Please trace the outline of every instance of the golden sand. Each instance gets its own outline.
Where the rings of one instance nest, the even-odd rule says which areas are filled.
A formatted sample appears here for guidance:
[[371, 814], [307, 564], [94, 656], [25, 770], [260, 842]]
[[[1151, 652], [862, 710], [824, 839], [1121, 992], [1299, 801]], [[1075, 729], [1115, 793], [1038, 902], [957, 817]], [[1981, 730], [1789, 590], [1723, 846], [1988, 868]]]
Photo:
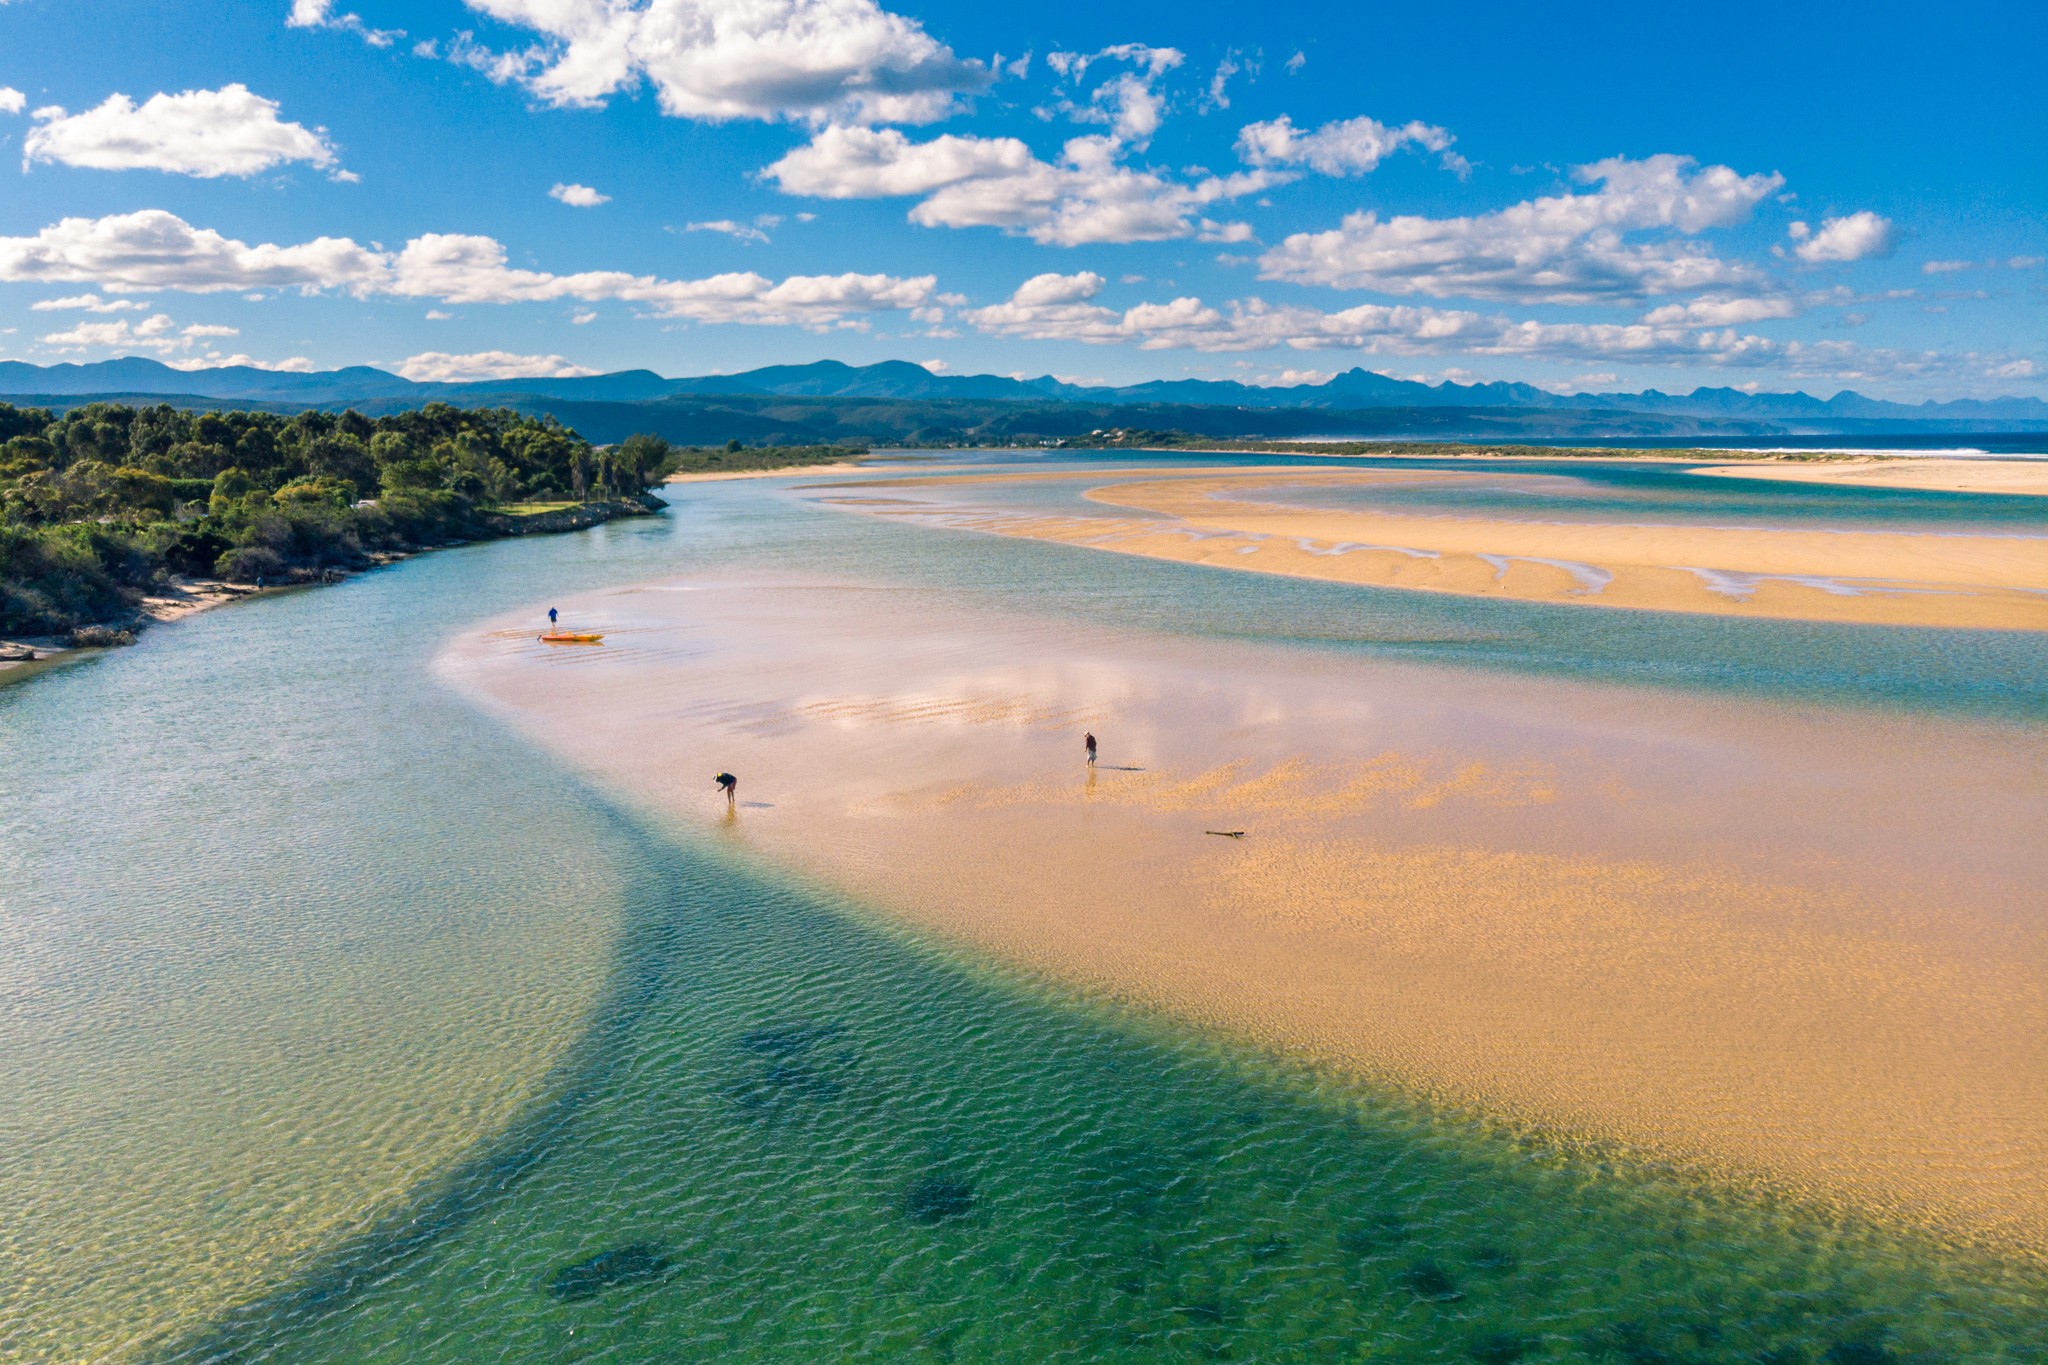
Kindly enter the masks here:
[[1696, 469], [1692, 472], [1703, 475], [1856, 486], [2013, 495], [2048, 495], [2048, 459], [1970, 459], [1919, 457], [1818, 462], [1763, 462]]
[[877, 467], [845, 462], [776, 468], [726, 471], [700, 471], [670, 474], [664, 479], [664, 483], [673, 484], [771, 478], [810, 475], [874, 472]]
[[[1086, 500], [1127, 515], [1037, 515], [947, 502], [955, 488], [1004, 476], [932, 476], [861, 483], [824, 500], [871, 514], [920, 517], [943, 514], [949, 526], [1249, 572], [1565, 604], [1752, 617], [1923, 626], [2048, 630], [2048, 537], [1587, 522], [1435, 514], [1394, 507], [1343, 509], [1288, 505], [1289, 490], [1363, 490], [1454, 483], [1474, 477], [1461, 471], [1265, 470], [1026, 475], [1091, 483]], [[1545, 476], [1487, 473], [1486, 479], [1537, 482]], [[891, 490], [887, 504], [851, 489]]]
[[[452, 677], [540, 741], [642, 803], [846, 890], [906, 920], [1035, 971], [1458, 1103], [2037, 1254], [2048, 1241], [2048, 937], [2038, 892], [2048, 871], [2048, 738], [2031, 731], [1696, 699], [1584, 684], [1479, 676], [1244, 646], [1111, 635], [1076, 624], [970, 613], [915, 590], [856, 585], [691, 583], [620, 591], [574, 605], [609, 631], [605, 650], [548, 653], [527, 639], [476, 635], [447, 659]], [[739, 805], [728, 812], [709, 780], [720, 769], [740, 774]], [[1101, 765], [1081, 764], [1082, 730], [1103, 738]]]

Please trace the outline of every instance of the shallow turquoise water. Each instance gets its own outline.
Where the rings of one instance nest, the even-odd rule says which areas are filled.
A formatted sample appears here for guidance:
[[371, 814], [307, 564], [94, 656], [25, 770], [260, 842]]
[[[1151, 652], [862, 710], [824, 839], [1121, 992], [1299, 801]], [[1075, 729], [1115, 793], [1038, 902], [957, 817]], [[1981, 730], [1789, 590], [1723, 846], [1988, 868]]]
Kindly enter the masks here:
[[[261, 1291], [174, 1332], [147, 1279], [90, 1286], [110, 1306], [107, 1339], [63, 1341], [69, 1355], [198, 1360], [1398, 1359], [1708, 1361], [2030, 1360], [2048, 1350], [2048, 1290], [2037, 1275], [1814, 1210], [1711, 1190], [1675, 1172], [1611, 1163], [1343, 1085], [981, 968], [686, 832], [612, 807], [434, 685], [427, 660], [454, 630], [541, 597], [688, 571], [768, 567], [927, 581], [956, 596], [1140, 627], [1265, 640], [1283, 647], [1397, 652], [1443, 663], [1653, 679], [1669, 686], [1778, 687], [1851, 705], [1943, 707], [1961, 693], [1987, 714], [2020, 721], [2041, 714], [2041, 649], [2025, 638], [1763, 627], [1723, 632], [1659, 615], [1616, 630], [1577, 618], [1639, 614], [1415, 602], [1415, 596], [1266, 580], [853, 518], [758, 484], [684, 488], [672, 517], [542, 541], [444, 551], [343, 585], [213, 612], [0, 697], [0, 906], [6, 922], [0, 1073], [34, 1107], [72, 1104], [35, 1065], [37, 1048], [118, 1080], [152, 1051], [242, 1064], [264, 1123], [373, 1144], [434, 1119], [441, 1092], [361, 1115], [314, 1086], [320, 1029], [296, 1052], [265, 1031], [224, 1039], [222, 979], [263, 987], [267, 970], [349, 974], [405, 1020], [405, 1008], [535, 944], [602, 964], [600, 989], [566, 1003], [575, 1035], [506, 1132], [364, 1203], [355, 1233], [281, 1251]], [[58, 1247], [1, 1239], [0, 1354], [44, 1360]], [[82, 1160], [129, 1124], [181, 1130], [195, 1102], [170, 1095], [100, 1132], [0, 1132], [0, 1181], [26, 1181], [38, 1162]], [[217, 1217], [284, 1231], [299, 1214], [288, 1166], [274, 1188], [222, 1206]], [[118, 1244], [147, 1224], [66, 1226], [75, 1242]], [[359, 1020], [323, 1041], [342, 1049], [381, 1041]], [[503, 1028], [484, 996], [457, 1021]], [[150, 1255], [192, 1259], [194, 1248], [168, 1239]], [[148, 1144], [117, 1156], [146, 1172]]]
[[1289, 504], [1341, 507], [1367, 505], [1405, 510], [1557, 520], [1798, 529], [1836, 529], [2048, 536], [2048, 500], [2033, 496], [1947, 493], [1875, 487], [1843, 487], [1692, 474], [1687, 466], [1597, 465], [1568, 471], [1522, 462], [1489, 464], [1490, 477], [1472, 478], [1468, 461], [1457, 484], [1349, 490], [1328, 488], [1289, 491]]
[[[1296, 580], [1004, 539], [966, 530], [876, 540], [855, 568], [888, 572], [954, 592], [991, 594], [999, 603], [1151, 631], [1282, 643], [1480, 669], [2019, 721], [2048, 721], [2048, 635], [2024, 632], [1883, 629], [1800, 621], [1750, 621], [1690, 614], [1601, 610]], [[1791, 485], [1715, 480], [1623, 463], [1586, 466], [1501, 462], [1498, 469], [1572, 479], [1584, 487], [1571, 501], [1616, 518], [1643, 514], [1645, 489], [1664, 499], [1687, 497], [1706, 520], [1853, 527], [1922, 524], [1934, 508], [1956, 528], [2048, 534], [2048, 499], [2031, 499], [2015, 514], [1997, 497], [1988, 511], [1963, 494], [1907, 494], [1904, 505], [1875, 489], [1813, 490]], [[1098, 515], [1114, 510], [1082, 500], [1088, 480], [795, 492], [805, 499], [857, 496], [913, 498], [941, 508]], [[1100, 470], [1261, 465], [1328, 471], [1332, 462], [1281, 456], [1168, 456], [1137, 452], [1080, 459], [1060, 451], [997, 465], [981, 454], [923, 466], [935, 472]], [[1529, 514], [1529, 494], [1484, 488], [1457, 495], [1418, 489], [1416, 499], [1454, 499], [1460, 512]], [[1407, 470], [1436, 466], [1471, 474], [1469, 461], [1357, 461]], [[1843, 509], [1835, 520], [1816, 520], [1823, 506]]]
[[[1455, 473], [1458, 480], [1290, 492], [1289, 503], [1338, 507], [1368, 505], [1472, 515], [1501, 515], [1566, 520], [1643, 521], [1677, 524], [2000, 533], [2048, 537], [2048, 498], [1820, 484], [1702, 475], [1689, 472], [1712, 464], [1558, 461], [1347, 457], [1342, 459], [1235, 453], [1201, 456], [1116, 452], [1084, 457], [1068, 452], [1049, 452], [1006, 463], [1018, 468], [1042, 471], [1162, 467], [1266, 468], [1321, 473], [1366, 470], [1402, 474]], [[1103, 511], [1080, 496], [1089, 483], [976, 487], [972, 496], [1006, 504]], [[928, 466], [937, 472], [954, 462]]]

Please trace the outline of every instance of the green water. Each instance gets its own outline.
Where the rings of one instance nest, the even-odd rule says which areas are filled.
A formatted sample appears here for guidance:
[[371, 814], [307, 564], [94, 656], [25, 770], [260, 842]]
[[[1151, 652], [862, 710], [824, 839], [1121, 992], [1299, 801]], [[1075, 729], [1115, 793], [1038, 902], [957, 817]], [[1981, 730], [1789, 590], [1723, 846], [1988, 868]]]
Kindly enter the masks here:
[[[1374, 594], [1255, 580], [1011, 541], [907, 528], [822, 510], [761, 484], [685, 489], [671, 518], [576, 536], [442, 552], [336, 587], [228, 608], [146, 636], [145, 643], [0, 692], [0, 1084], [0, 1192], [40, 1191], [38, 1217], [0, 1230], [0, 1354], [18, 1360], [1204, 1360], [2024, 1361], [2048, 1353], [2048, 1287], [2037, 1273], [1790, 1203], [1716, 1190], [1673, 1172], [1573, 1152], [1343, 1084], [979, 967], [659, 819], [616, 809], [432, 683], [430, 657], [465, 624], [554, 595], [670, 574], [763, 566], [930, 582], [959, 597], [1298, 648], [1407, 649], [1486, 667], [1648, 672], [1695, 639], [1683, 621], [1616, 641], [1543, 633], [1519, 657], [1494, 608], [1460, 616]], [[1939, 632], [1877, 632], [1862, 653], [1896, 669], [1896, 687], [1856, 674], [1849, 643], [1765, 629], [1747, 647], [1810, 692], [1855, 674], [1841, 705], [1933, 705], [1908, 663], [1938, 653]], [[1975, 678], [1982, 708], [2015, 721], [2038, 712], [2039, 651], [2017, 639], [1947, 666]], [[209, 1275], [229, 1233], [274, 1248], [251, 1287], [194, 1321], [160, 1287]], [[510, 1116], [445, 1160], [422, 1138], [514, 1090]], [[429, 1057], [417, 1086], [335, 1081], [362, 1051]], [[219, 1144], [252, 1144], [267, 1178], [232, 1187], [204, 1157]], [[167, 1164], [222, 1187], [166, 1215]], [[361, 1171], [333, 1151], [416, 1152]]]

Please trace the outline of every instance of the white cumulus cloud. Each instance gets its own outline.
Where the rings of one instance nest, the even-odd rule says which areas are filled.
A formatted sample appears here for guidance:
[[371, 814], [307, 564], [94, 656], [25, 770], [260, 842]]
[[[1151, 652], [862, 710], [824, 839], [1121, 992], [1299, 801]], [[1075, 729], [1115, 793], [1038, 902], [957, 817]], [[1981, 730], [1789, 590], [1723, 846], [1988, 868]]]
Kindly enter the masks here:
[[174, 353], [191, 351], [197, 341], [239, 335], [239, 328], [215, 324], [192, 324], [179, 329], [170, 316], [160, 313], [139, 321], [124, 319], [106, 322], [80, 322], [67, 329], [46, 334], [40, 338], [44, 345], [64, 351], [80, 351], [98, 349], [134, 352], [147, 351], [166, 357]]
[[69, 329], [43, 335], [41, 340], [45, 345], [68, 350], [105, 348], [171, 350], [185, 344], [175, 335], [173, 319], [163, 314], [157, 314], [135, 324], [126, 319], [107, 322], [81, 322]]
[[913, 20], [884, 10], [872, 0], [464, 0], [474, 10], [540, 35], [541, 42], [522, 52], [463, 58], [498, 80], [516, 81], [550, 105], [589, 107], [646, 80], [669, 115], [707, 120], [830, 117], [863, 121], [926, 122], [952, 112], [957, 95], [983, 89], [991, 78], [982, 63], [960, 59]]
[[[1095, 302], [1096, 285], [1079, 277], [1034, 277], [1003, 303], [962, 312], [964, 321], [991, 335], [1214, 353], [1268, 350], [1349, 351], [1373, 355], [1482, 357], [1563, 363], [1772, 371], [1786, 380], [1883, 381], [1946, 374], [2009, 380], [2035, 377], [2035, 362], [2011, 356], [1866, 349], [1844, 341], [1779, 341], [1725, 327], [1549, 322], [1431, 306], [1366, 304], [1334, 312], [1245, 298], [1214, 307], [1192, 296], [1116, 309]], [[1604, 369], [1588, 379], [1614, 380], [1614, 371]]]
[[405, 36], [403, 30], [382, 30], [371, 28], [355, 13], [334, 13], [333, 0], [293, 0], [286, 22], [289, 28], [327, 28], [355, 33], [371, 46], [381, 48], [388, 47], [395, 41]]
[[66, 218], [30, 237], [0, 237], [0, 281], [84, 283], [112, 291], [169, 289], [193, 293], [290, 287], [370, 290], [389, 275], [386, 259], [348, 239], [323, 237], [298, 245], [250, 245], [192, 225], [162, 209], [92, 218]]
[[1783, 359], [1786, 348], [1767, 339], [1734, 333], [1641, 325], [1544, 323], [1425, 306], [1368, 304], [1337, 311], [1273, 305], [1257, 299], [1234, 301], [1220, 309], [1187, 296], [1162, 304], [1143, 304], [1121, 311], [1085, 305], [1027, 310], [1014, 302], [966, 314], [970, 323], [995, 334], [1107, 344], [1132, 344], [1143, 350], [1250, 351], [1271, 349], [1360, 351], [1368, 354], [1506, 356], [1558, 361], [1595, 358], [1639, 364], [1743, 365]]
[[1048, 54], [1046, 63], [1063, 77], [1080, 80], [1090, 65], [1104, 60], [1134, 64], [1150, 77], [1158, 77], [1182, 64], [1186, 55], [1176, 48], [1133, 43], [1111, 45], [1094, 53], [1055, 51]]
[[1800, 310], [1795, 300], [1780, 296], [1735, 297], [1706, 296], [1682, 303], [1662, 306], [1646, 313], [1641, 320], [1650, 326], [1694, 326], [1717, 327], [1744, 325], [1760, 321], [1789, 318], [1797, 315]]
[[593, 369], [575, 364], [558, 355], [522, 355], [500, 350], [464, 354], [425, 352], [409, 357], [398, 366], [398, 373], [406, 379], [421, 382], [441, 382], [527, 378], [553, 378], [586, 376], [599, 373]]
[[1336, 177], [1364, 174], [1374, 170], [1384, 158], [1410, 146], [1437, 153], [1447, 153], [1455, 139], [1446, 129], [1414, 120], [1396, 128], [1365, 116], [1327, 123], [1311, 131], [1298, 130], [1287, 115], [1246, 126], [1240, 132], [1236, 145], [1241, 159], [1254, 166], [1305, 165], [1325, 175]]
[[1075, 303], [1095, 297], [1106, 284], [1105, 278], [1093, 272], [1084, 271], [1069, 275], [1045, 273], [1029, 279], [1014, 292], [1011, 303], [1018, 306], [1037, 307]]
[[1184, 54], [1176, 48], [1121, 43], [1090, 54], [1053, 52], [1047, 62], [1063, 79], [1080, 80], [1090, 65], [1099, 62], [1127, 63], [1136, 67], [1099, 85], [1084, 104], [1065, 97], [1051, 110], [1081, 122], [1108, 125], [1113, 141], [1143, 150], [1163, 121], [1167, 99], [1155, 88], [1160, 77], [1184, 63]]
[[1087, 272], [1075, 276], [1042, 275], [1027, 281], [1003, 303], [962, 311], [961, 318], [984, 333], [1007, 337], [1211, 352], [1352, 350], [1372, 354], [1504, 356], [1555, 361], [1599, 360], [1651, 365], [1749, 366], [1778, 363], [1817, 352], [1724, 328], [1638, 324], [1552, 323], [1429, 306], [1367, 304], [1335, 311], [1269, 303], [1254, 297], [1214, 307], [1193, 296], [1117, 309], [1095, 302], [1103, 281]]
[[193, 225], [161, 209], [96, 219], [68, 218], [29, 237], [0, 237], [0, 282], [90, 283], [107, 290], [210, 292], [259, 289], [344, 290], [359, 296], [381, 295], [459, 304], [614, 300], [640, 305], [652, 316], [707, 322], [824, 327], [859, 326], [864, 314], [923, 307], [936, 291], [936, 278], [850, 272], [775, 280], [747, 271], [682, 281], [609, 270], [561, 274], [512, 268], [503, 245], [488, 236], [423, 233], [396, 252], [364, 247], [349, 239], [324, 237], [296, 245], [248, 244]]
[[83, 311], [100, 314], [128, 311], [148, 311], [150, 305], [146, 302], [116, 298], [107, 299], [93, 293], [40, 300], [30, 304], [30, 311]]
[[685, 225], [685, 232], [709, 232], [727, 235], [744, 242], [767, 244], [770, 240], [767, 234], [759, 228], [727, 219], [698, 222], [690, 222]]
[[763, 171], [784, 193], [834, 199], [928, 195], [937, 190], [967, 181], [1022, 178], [1034, 174], [1043, 166], [1022, 140], [947, 134], [923, 143], [914, 143], [901, 131], [839, 126], [823, 129], [806, 145], [789, 153]]
[[[1291, 235], [1261, 258], [1261, 278], [1390, 293], [1570, 304], [1602, 302], [1700, 290], [1753, 288], [1761, 281], [1753, 268], [1723, 260], [1688, 236], [1745, 220], [1756, 203], [1783, 184], [1781, 175], [1740, 175], [1725, 166], [1697, 168], [1689, 158], [1663, 154], [1637, 161], [1615, 158], [1577, 168], [1576, 179], [1598, 189], [1531, 200], [1493, 213], [1441, 219], [1404, 215], [1383, 219], [1371, 211], [1349, 214], [1337, 230]], [[1629, 241], [1627, 234], [1655, 230], [1663, 234], [1652, 242]]]
[[[1227, 109], [1230, 105], [1228, 87], [1229, 81], [1245, 69], [1238, 59], [1239, 54], [1233, 49], [1220, 60], [1212, 76], [1204, 106], [1206, 110]], [[1253, 63], [1253, 76], [1257, 75], [1257, 65]]]
[[9, 114], [19, 114], [26, 106], [26, 97], [22, 91], [10, 87], [0, 86], [0, 113]]
[[201, 357], [165, 358], [164, 362], [169, 368], [185, 371], [230, 367], [245, 367], [277, 372], [312, 373], [316, 369], [309, 357], [297, 356], [274, 361], [258, 359], [242, 353], [223, 355], [216, 351]]
[[572, 207], [595, 207], [611, 201], [611, 196], [603, 194], [591, 187], [579, 184], [558, 182], [548, 192], [550, 197]]
[[793, 276], [777, 282], [752, 272], [734, 272], [686, 282], [602, 270], [565, 275], [511, 268], [502, 245], [488, 237], [429, 233], [413, 240], [394, 257], [383, 292], [455, 303], [510, 303], [574, 299], [586, 302], [617, 300], [643, 305], [653, 316], [701, 321], [824, 327], [839, 325], [862, 313], [922, 306], [936, 287], [935, 278], [846, 273], [834, 276]]
[[1807, 263], [1830, 263], [1851, 262], [1871, 257], [1889, 255], [1895, 246], [1895, 229], [1891, 221], [1867, 210], [1842, 217], [1827, 217], [1817, 232], [1804, 222], [1793, 223], [1788, 233], [1796, 243], [1793, 254]]
[[285, 163], [304, 162], [322, 170], [336, 168], [336, 153], [322, 131], [279, 119], [279, 105], [236, 83], [218, 89], [155, 94], [139, 106], [126, 95], [116, 93], [95, 108], [73, 115], [54, 105], [34, 112], [38, 124], [24, 139], [24, 165], [40, 161], [104, 170], [151, 169], [203, 178], [251, 176]]
[[1057, 164], [1041, 161], [1021, 139], [950, 135], [916, 143], [899, 130], [836, 126], [826, 128], [763, 171], [785, 193], [825, 198], [919, 197], [909, 220], [925, 227], [995, 227], [1053, 245], [1170, 240], [1193, 235], [1203, 208], [1284, 182], [1290, 174], [1260, 169], [1223, 177], [1207, 175], [1189, 181], [1123, 163], [1124, 146], [1113, 137], [1090, 135], [1068, 140]]

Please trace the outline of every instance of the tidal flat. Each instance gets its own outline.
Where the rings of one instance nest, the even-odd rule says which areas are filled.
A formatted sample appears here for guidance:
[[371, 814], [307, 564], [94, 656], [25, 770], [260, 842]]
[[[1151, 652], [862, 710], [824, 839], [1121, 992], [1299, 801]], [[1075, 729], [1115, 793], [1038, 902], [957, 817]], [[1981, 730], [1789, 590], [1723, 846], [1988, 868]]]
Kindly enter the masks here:
[[[1405, 469], [1383, 460], [1371, 468], [1316, 473], [1268, 467], [1104, 473], [1086, 469], [1015, 474], [1012, 480], [1072, 482], [1085, 506], [1032, 512], [975, 499], [1004, 475], [929, 475], [867, 480], [842, 496], [842, 505], [879, 515], [1247, 572], [1524, 601], [1732, 616], [1945, 628], [2048, 630], [2048, 537], [1943, 521], [1871, 525], [1662, 515], [1654, 497], [1578, 515], [1533, 510], [1546, 492], [1576, 480], [1525, 460], [1519, 469], [1487, 473], [1443, 467]], [[1853, 481], [1846, 471], [1765, 467], [1761, 478], [1922, 491], [1934, 486], [1910, 472]], [[2042, 461], [2008, 461], [1969, 485], [2025, 499], [2039, 483]], [[1735, 478], [1758, 475], [1741, 467], [1709, 467], [1699, 473]], [[1468, 499], [1475, 489], [1496, 495], [1484, 511]], [[2023, 506], [2014, 520], [2035, 521]]]
[[[0, 1357], [23, 1360], [835, 1359], [2025, 1361], [2048, 1347], [2048, 1276], [2040, 1264], [2038, 1091], [2040, 906], [2025, 896], [2048, 668], [2043, 634], [1618, 611], [1237, 573], [847, 511], [853, 476], [677, 486], [671, 514], [550, 541], [452, 548], [321, 591], [228, 605], [0, 694], [0, 900], [7, 914], [0, 1198], [22, 1210], [0, 1242]], [[1739, 496], [1783, 520], [1939, 518], [2025, 535], [2024, 513], [1786, 487]], [[1652, 473], [1595, 469], [1543, 496], [1616, 505]], [[546, 652], [533, 640], [549, 605], [605, 644]], [[1039, 456], [955, 456], [961, 472], [1034, 472]], [[740, 774], [732, 809], [710, 787], [717, 770]], [[1103, 740], [1091, 790], [1078, 734]]]
[[[2048, 825], [2048, 745], [2033, 729], [1893, 717], [1883, 725], [1813, 707], [1697, 700], [1606, 685], [1491, 677], [1095, 629], [1069, 620], [942, 610], [922, 591], [874, 583], [710, 579], [617, 590], [573, 604], [577, 617], [606, 622], [608, 651], [550, 651], [516, 628], [474, 636], [444, 664], [531, 736], [649, 808], [695, 818], [712, 835], [1019, 966], [1472, 1110], [1642, 1151], [2038, 1252], [2048, 1245], [2048, 1123], [2032, 1099], [2048, 1089], [2048, 1017], [2039, 994], [2048, 937], [2032, 913], [2047, 864], [2029, 831]], [[692, 775], [725, 767], [746, 775], [730, 807]], [[1103, 737], [1100, 762], [1083, 761], [1082, 734]]]

